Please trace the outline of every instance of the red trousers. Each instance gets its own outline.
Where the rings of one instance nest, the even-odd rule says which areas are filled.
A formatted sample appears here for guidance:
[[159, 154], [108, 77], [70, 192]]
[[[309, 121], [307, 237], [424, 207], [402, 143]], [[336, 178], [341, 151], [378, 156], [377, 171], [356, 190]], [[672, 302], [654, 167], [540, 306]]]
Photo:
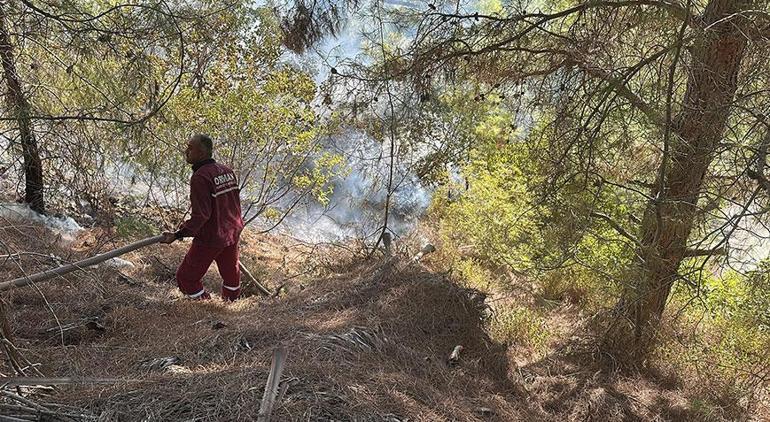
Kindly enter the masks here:
[[194, 299], [204, 299], [209, 297], [202, 284], [201, 280], [209, 268], [212, 262], [216, 261], [219, 272], [223, 280], [222, 297], [227, 300], [236, 300], [240, 295], [240, 276], [238, 243], [224, 248], [215, 248], [193, 243], [179, 267], [176, 273], [176, 278], [179, 289], [185, 294]]

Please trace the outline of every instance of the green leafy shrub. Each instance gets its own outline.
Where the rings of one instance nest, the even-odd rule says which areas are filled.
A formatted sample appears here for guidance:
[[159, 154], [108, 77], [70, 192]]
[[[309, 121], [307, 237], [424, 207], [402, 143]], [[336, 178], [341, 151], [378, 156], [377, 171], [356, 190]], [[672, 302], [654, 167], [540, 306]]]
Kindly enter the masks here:
[[492, 271], [477, 260], [470, 258], [460, 258], [454, 265], [460, 279], [464, 283], [469, 287], [475, 289], [485, 292], [489, 292], [493, 286], [502, 286], [501, 280]]
[[126, 215], [115, 220], [115, 229], [118, 236], [122, 238], [129, 238], [148, 237], [155, 234], [155, 229], [151, 224], [139, 216], [131, 215]]
[[768, 264], [764, 263], [756, 270], [745, 276], [735, 272], [727, 272], [721, 275], [707, 275], [695, 286], [683, 284], [678, 285], [674, 292], [671, 308], [679, 310], [673, 331], [659, 351], [659, 361], [673, 366], [675, 371], [689, 378], [689, 383], [693, 388], [692, 406], [707, 420], [743, 418], [760, 399], [768, 400], [767, 392], [770, 387], [770, 322], [770, 295], [768, 291]]

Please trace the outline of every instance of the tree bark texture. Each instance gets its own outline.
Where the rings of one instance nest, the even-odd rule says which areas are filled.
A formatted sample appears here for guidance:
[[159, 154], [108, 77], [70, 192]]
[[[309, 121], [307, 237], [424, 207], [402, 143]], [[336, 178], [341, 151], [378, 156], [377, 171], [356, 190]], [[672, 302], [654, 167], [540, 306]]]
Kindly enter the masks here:
[[32, 126], [29, 103], [22, 88], [16, 68], [11, 40], [7, 24], [6, 5], [0, 3], [0, 54], [7, 90], [7, 102], [8, 108], [15, 118], [18, 126], [19, 138], [22, 149], [25, 183], [25, 194], [24, 201], [29, 204], [32, 209], [40, 213], [45, 213], [43, 173], [42, 164], [35, 135]]
[[739, 70], [747, 43], [740, 31], [737, 13], [747, 9], [751, 3], [746, 0], [710, 0], [703, 16], [703, 24], [707, 29], [700, 41], [694, 46], [682, 108], [672, 122], [672, 135], [668, 155], [661, 163], [662, 168], [649, 202], [640, 227], [639, 266], [631, 284], [625, 291], [618, 305], [620, 317], [608, 333], [607, 341], [622, 347], [630, 358], [641, 358], [648, 352], [657, 331], [673, 284], [678, 278], [680, 265], [686, 256], [687, 244], [697, 213], [697, 204], [705, 176], [714, 157], [717, 146], [725, 131], [737, 85]]

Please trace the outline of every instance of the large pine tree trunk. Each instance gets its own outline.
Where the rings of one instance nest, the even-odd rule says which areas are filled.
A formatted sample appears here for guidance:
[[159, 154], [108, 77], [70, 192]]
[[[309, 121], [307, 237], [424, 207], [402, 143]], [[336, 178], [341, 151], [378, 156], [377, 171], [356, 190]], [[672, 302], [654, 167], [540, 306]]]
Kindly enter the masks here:
[[32, 127], [30, 115], [30, 106], [22, 89], [16, 69], [10, 37], [6, 23], [5, 5], [0, 4], [0, 59], [2, 63], [6, 85], [8, 89], [7, 96], [7, 103], [17, 122], [22, 150], [25, 179], [25, 200], [34, 211], [45, 213], [45, 206], [43, 194], [43, 178], [42, 165], [35, 136]]
[[737, 77], [747, 41], [735, 25], [739, 19], [734, 14], [749, 7], [749, 0], [710, 0], [703, 17], [704, 26], [711, 26], [704, 38], [692, 51], [692, 60], [682, 109], [673, 123], [673, 131], [667, 159], [662, 160], [662, 180], [658, 180], [651, 196], [656, 199], [649, 203], [641, 224], [639, 257], [640, 261], [633, 283], [625, 292], [618, 306], [621, 317], [606, 336], [613, 349], [622, 351], [626, 357], [638, 362], [648, 352], [660, 323], [672, 285], [677, 280], [679, 267], [686, 255], [688, 239], [697, 213], [696, 205], [701, 191], [704, 177], [714, 156], [716, 146], [724, 134], [737, 84]]

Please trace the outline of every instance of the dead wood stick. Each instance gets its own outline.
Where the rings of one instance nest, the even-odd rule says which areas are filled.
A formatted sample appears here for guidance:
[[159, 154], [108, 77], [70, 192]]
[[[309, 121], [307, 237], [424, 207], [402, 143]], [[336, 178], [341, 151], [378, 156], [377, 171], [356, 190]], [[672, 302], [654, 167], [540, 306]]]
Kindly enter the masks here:
[[260, 406], [257, 422], [269, 422], [276, 400], [279, 390], [280, 380], [286, 360], [287, 352], [283, 347], [279, 347], [274, 350], [270, 371], [267, 379], [266, 386]]
[[49, 410], [42, 410], [20, 405], [4, 404], [0, 404], [0, 413], [4, 410], [14, 412], [16, 417], [4, 416], [9, 419], [3, 419], [0, 416], [0, 422], [13, 421], [26, 421], [55, 420], [92, 420], [95, 418], [79, 413], [70, 413], [59, 410], [62, 408], [53, 407]]
[[271, 296], [272, 292], [262, 285], [250, 272], [245, 266], [242, 262], [239, 261], [239, 265], [241, 270], [254, 282], [257, 287], [261, 292], [262, 293], [267, 296]]
[[[21, 367], [19, 372], [23, 373], [25, 369], [31, 368], [36, 373], [40, 376], [44, 376], [37, 367], [41, 364], [34, 364], [27, 359], [18, 349], [13, 342], [9, 340], [6, 335], [6, 337], [1, 339], [7, 351], [14, 353], [15, 359], [23, 360], [27, 366]], [[22, 364], [17, 362], [20, 366]]]
[[16, 402], [18, 402], [31, 407], [39, 411], [44, 411], [49, 410], [44, 407], [18, 394], [13, 393], [8, 391], [0, 390], [0, 395], [7, 397]]
[[47, 280], [51, 278], [81, 269], [107, 260], [124, 254], [156, 243], [163, 239], [163, 235], [159, 235], [135, 242], [117, 249], [101, 254], [70, 264], [53, 269], [18, 278], [10, 281], [0, 283], [0, 291], [4, 291], [13, 288], [25, 286], [30, 284]]
[[22, 419], [18, 418], [9, 416], [6, 416], [0, 415], [0, 422], [27, 422], [36, 420], [34, 419], [26, 419], [28, 418]]
[[58, 385], [81, 384], [106, 384], [136, 382], [141, 381], [137, 379], [94, 378], [83, 378], [61, 377], [0, 377], [0, 386], [17, 386]]

